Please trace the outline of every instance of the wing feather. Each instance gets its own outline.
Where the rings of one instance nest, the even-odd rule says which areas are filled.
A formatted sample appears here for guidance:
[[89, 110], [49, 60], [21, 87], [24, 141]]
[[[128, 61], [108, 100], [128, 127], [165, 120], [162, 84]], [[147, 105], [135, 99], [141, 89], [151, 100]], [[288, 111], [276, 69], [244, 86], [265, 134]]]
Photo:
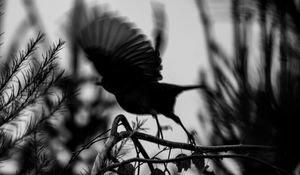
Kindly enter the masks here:
[[155, 82], [161, 80], [162, 76], [160, 72], [162, 68], [161, 63], [161, 59], [159, 55], [152, 46], [149, 40], [146, 39], [145, 35], [141, 34], [139, 30], [133, 27], [134, 25], [119, 17], [106, 13], [108, 14], [103, 14], [92, 20], [83, 28], [79, 37], [78, 38], [79, 43], [86, 53], [88, 58], [94, 63], [97, 70], [110, 84], [110, 86], [132, 86], [136, 83], [141, 82]]

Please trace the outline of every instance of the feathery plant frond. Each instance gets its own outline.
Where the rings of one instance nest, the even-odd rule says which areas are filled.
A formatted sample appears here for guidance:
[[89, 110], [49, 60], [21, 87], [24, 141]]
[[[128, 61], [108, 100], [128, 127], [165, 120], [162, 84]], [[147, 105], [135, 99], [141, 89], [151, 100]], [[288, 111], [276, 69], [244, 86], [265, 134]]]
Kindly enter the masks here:
[[0, 131], [0, 162], [6, 159], [8, 155], [9, 151], [11, 145], [13, 145], [13, 143], [12, 139], [8, 136], [7, 137], [6, 133], [1, 130]]
[[24, 158], [24, 161], [21, 163], [23, 164], [19, 174], [45, 174], [51, 171], [51, 167], [53, 163], [51, 157], [49, 150], [46, 148], [48, 147], [47, 138], [43, 133], [34, 132], [27, 140], [26, 138], [26, 143], [20, 147], [19, 148], [20, 152], [21, 150]]
[[[39, 61], [33, 57], [38, 47], [38, 44], [43, 41], [44, 35], [39, 33], [36, 38], [28, 43], [27, 48], [19, 53], [18, 57], [11, 58], [14, 59], [2, 67], [0, 77], [0, 161], [4, 160], [9, 155], [9, 151], [18, 146], [24, 153], [28, 152], [28, 163], [22, 167], [20, 171], [30, 171], [39, 174], [45, 171], [51, 163], [49, 153], [50, 149], [47, 148], [47, 136], [42, 136], [42, 134], [46, 135], [46, 127], [50, 124], [49, 120], [63, 109], [64, 104], [72, 93], [64, 90], [60, 91], [54, 87], [63, 79], [64, 71], [59, 69], [56, 61], [58, 57], [58, 53], [62, 48], [64, 43], [61, 39], [49, 49], [42, 57], [43, 59]], [[31, 166], [33, 168], [27, 168]]]
[[20, 71], [26, 60], [28, 60], [33, 53], [36, 49], [39, 42], [41, 42], [44, 36], [43, 34], [38, 34], [37, 38], [34, 41], [33, 39], [28, 43], [27, 48], [25, 51], [22, 51], [20, 52], [18, 57], [14, 58], [11, 64], [12, 65], [4, 65], [1, 69], [0, 89], [0, 93], [2, 94], [5, 89], [8, 85], [8, 84], [16, 74], [16, 73]]
[[138, 119], [138, 117], [136, 117], [135, 121], [132, 121], [132, 127], [134, 131], [144, 131], [149, 130], [149, 128], [145, 128], [142, 126], [146, 123], [147, 119], [141, 120]]
[[39, 35], [35, 41], [31, 41], [27, 48], [26, 52], [21, 53], [19, 59], [12, 61], [12, 66], [7, 68], [8, 69], [4, 75], [5, 77], [2, 82], [0, 92], [2, 92], [1, 99], [0, 111], [4, 111], [3, 112], [8, 115], [2, 116], [2, 123], [0, 123], [0, 126], [12, 120], [16, 117], [18, 113], [28, 106], [38, 101], [40, 97], [47, 94], [49, 89], [62, 77], [63, 71], [57, 74], [56, 67], [57, 67], [54, 61], [57, 57], [57, 53], [63, 45], [63, 41], [59, 41], [58, 44], [49, 50], [47, 56], [43, 57], [44, 59], [42, 63], [37, 63], [33, 64], [29, 62], [30, 55], [34, 52], [39, 41], [41, 41], [44, 35]]
[[38, 119], [33, 120], [32, 117], [28, 125], [28, 127], [24, 133], [25, 136], [30, 135], [37, 131], [43, 132], [44, 128], [45, 130], [45, 125], [51, 125], [51, 123], [47, 122], [47, 121], [55, 116], [60, 112], [63, 112], [65, 106], [64, 105], [64, 104], [70, 96], [75, 94], [67, 92], [62, 92], [61, 96], [55, 93], [53, 95], [55, 99], [55, 101], [53, 102], [44, 102], [48, 104], [41, 104], [42, 106], [41, 105], [42, 110], [40, 109], [32, 109], [32, 114], [38, 118]]

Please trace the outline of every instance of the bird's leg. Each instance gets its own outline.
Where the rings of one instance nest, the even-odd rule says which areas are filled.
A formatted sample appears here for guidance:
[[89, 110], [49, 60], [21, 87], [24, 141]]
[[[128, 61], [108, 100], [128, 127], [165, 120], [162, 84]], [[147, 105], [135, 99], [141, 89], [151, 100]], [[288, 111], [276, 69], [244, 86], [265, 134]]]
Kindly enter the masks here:
[[179, 123], [186, 133], [188, 137], [190, 143], [194, 145], [196, 145], [196, 143], [192, 134], [187, 131], [187, 130], [181, 122]]
[[196, 143], [192, 134], [188, 132], [184, 125], [182, 123], [179, 117], [173, 113], [169, 113], [164, 116], [171, 118], [172, 119], [181, 126], [186, 133], [188, 137], [190, 143], [194, 145], [196, 145]]
[[158, 119], [157, 114], [153, 114], [151, 115], [155, 118], [157, 125], [157, 130], [158, 128], [156, 136], [159, 138], [163, 139], [163, 135], [161, 126]]
[[161, 137], [163, 139], [162, 129], [157, 116], [157, 112], [155, 110], [151, 110], [151, 112], [150, 112], [155, 120], [156, 120], [157, 128], [157, 133], [156, 135], [159, 139]]

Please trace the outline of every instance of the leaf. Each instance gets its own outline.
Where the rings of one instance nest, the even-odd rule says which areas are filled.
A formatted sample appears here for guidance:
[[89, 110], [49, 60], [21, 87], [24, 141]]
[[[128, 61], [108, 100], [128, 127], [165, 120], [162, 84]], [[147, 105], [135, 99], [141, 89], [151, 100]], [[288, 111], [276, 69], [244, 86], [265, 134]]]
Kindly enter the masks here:
[[161, 170], [157, 168], [155, 169], [154, 170], [150, 175], [165, 175], [165, 173]]
[[[205, 163], [204, 158], [194, 158], [193, 157], [192, 162], [198, 170], [198, 171], [202, 172], [204, 167], [205, 167]], [[193, 151], [192, 156], [194, 155], [197, 156], [198, 155], [202, 155], [202, 154], [198, 152], [194, 152]]]
[[117, 171], [121, 174], [124, 175], [134, 175], [135, 171], [135, 169], [132, 164], [125, 164], [124, 166], [120, 166]]
[[[189, 160], [182, 160], [180, 161], [179, 161], [175, 163], [178, 169], [178, 172], [182, 172], [182, 168], [185, 172], [186, 171], [190, 168], [191, 168], [191, 161]], [[187, 155], [182, 153], [178, 155], [177, 154], [176, 158], [186, 157]]]

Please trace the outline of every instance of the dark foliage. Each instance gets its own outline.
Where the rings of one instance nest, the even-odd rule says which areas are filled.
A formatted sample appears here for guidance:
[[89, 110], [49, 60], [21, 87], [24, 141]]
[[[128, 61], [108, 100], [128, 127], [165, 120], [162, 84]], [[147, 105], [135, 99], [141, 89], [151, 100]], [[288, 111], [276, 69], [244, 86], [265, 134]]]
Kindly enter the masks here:
[[[299, 58], [299, 18], [300, 12], [298, 6], [298, 1], [279, 1], [273, 0], [253, 1], [231, 0], [232, 12], [234, 48], [234, 62], [228, 64], [227, 56], [219, 54], [218, 49], [220, 46], [211, 37], [208, 41], [209, 45], [214, 46], [209, 48], [210, 52], [215, 55], [211, 60], [215, 82], [214, 87], [209, 93], [206, 93], [207, 104], [211, 117], [211, 122], [213, 126], [213, 133], [210, 141], [212, 145], [243, 144], [248, 144], [271, 145], [278, 147], [277, 153], [255, 153], [251, 154], [268, 161], [292, 173], [297, 166], [300, 160], [299, 143], [297, 139], [299, 132], [298, 126], [300, 98], [299, 89], [299, 71], [300, 65]], [[255, 163], [239, 160], [237, 161], [241, 168], [242, 174], [274, 174], [269, 170]], [[259, 28], [259, 43], [254, 43], [253, 36], [252, 26], [258, 24]], [[215, 162], [217, 166], [223, 174], [231, 174], [222, 163]], [[253, 52], [259, 53], [259, 57], [255, 67], [249, 63], [255, 59]], [[226, 72], [230, 72], [230, 76], [225, 76]], [[257, 45], [256, 50], [250, 46]]]

